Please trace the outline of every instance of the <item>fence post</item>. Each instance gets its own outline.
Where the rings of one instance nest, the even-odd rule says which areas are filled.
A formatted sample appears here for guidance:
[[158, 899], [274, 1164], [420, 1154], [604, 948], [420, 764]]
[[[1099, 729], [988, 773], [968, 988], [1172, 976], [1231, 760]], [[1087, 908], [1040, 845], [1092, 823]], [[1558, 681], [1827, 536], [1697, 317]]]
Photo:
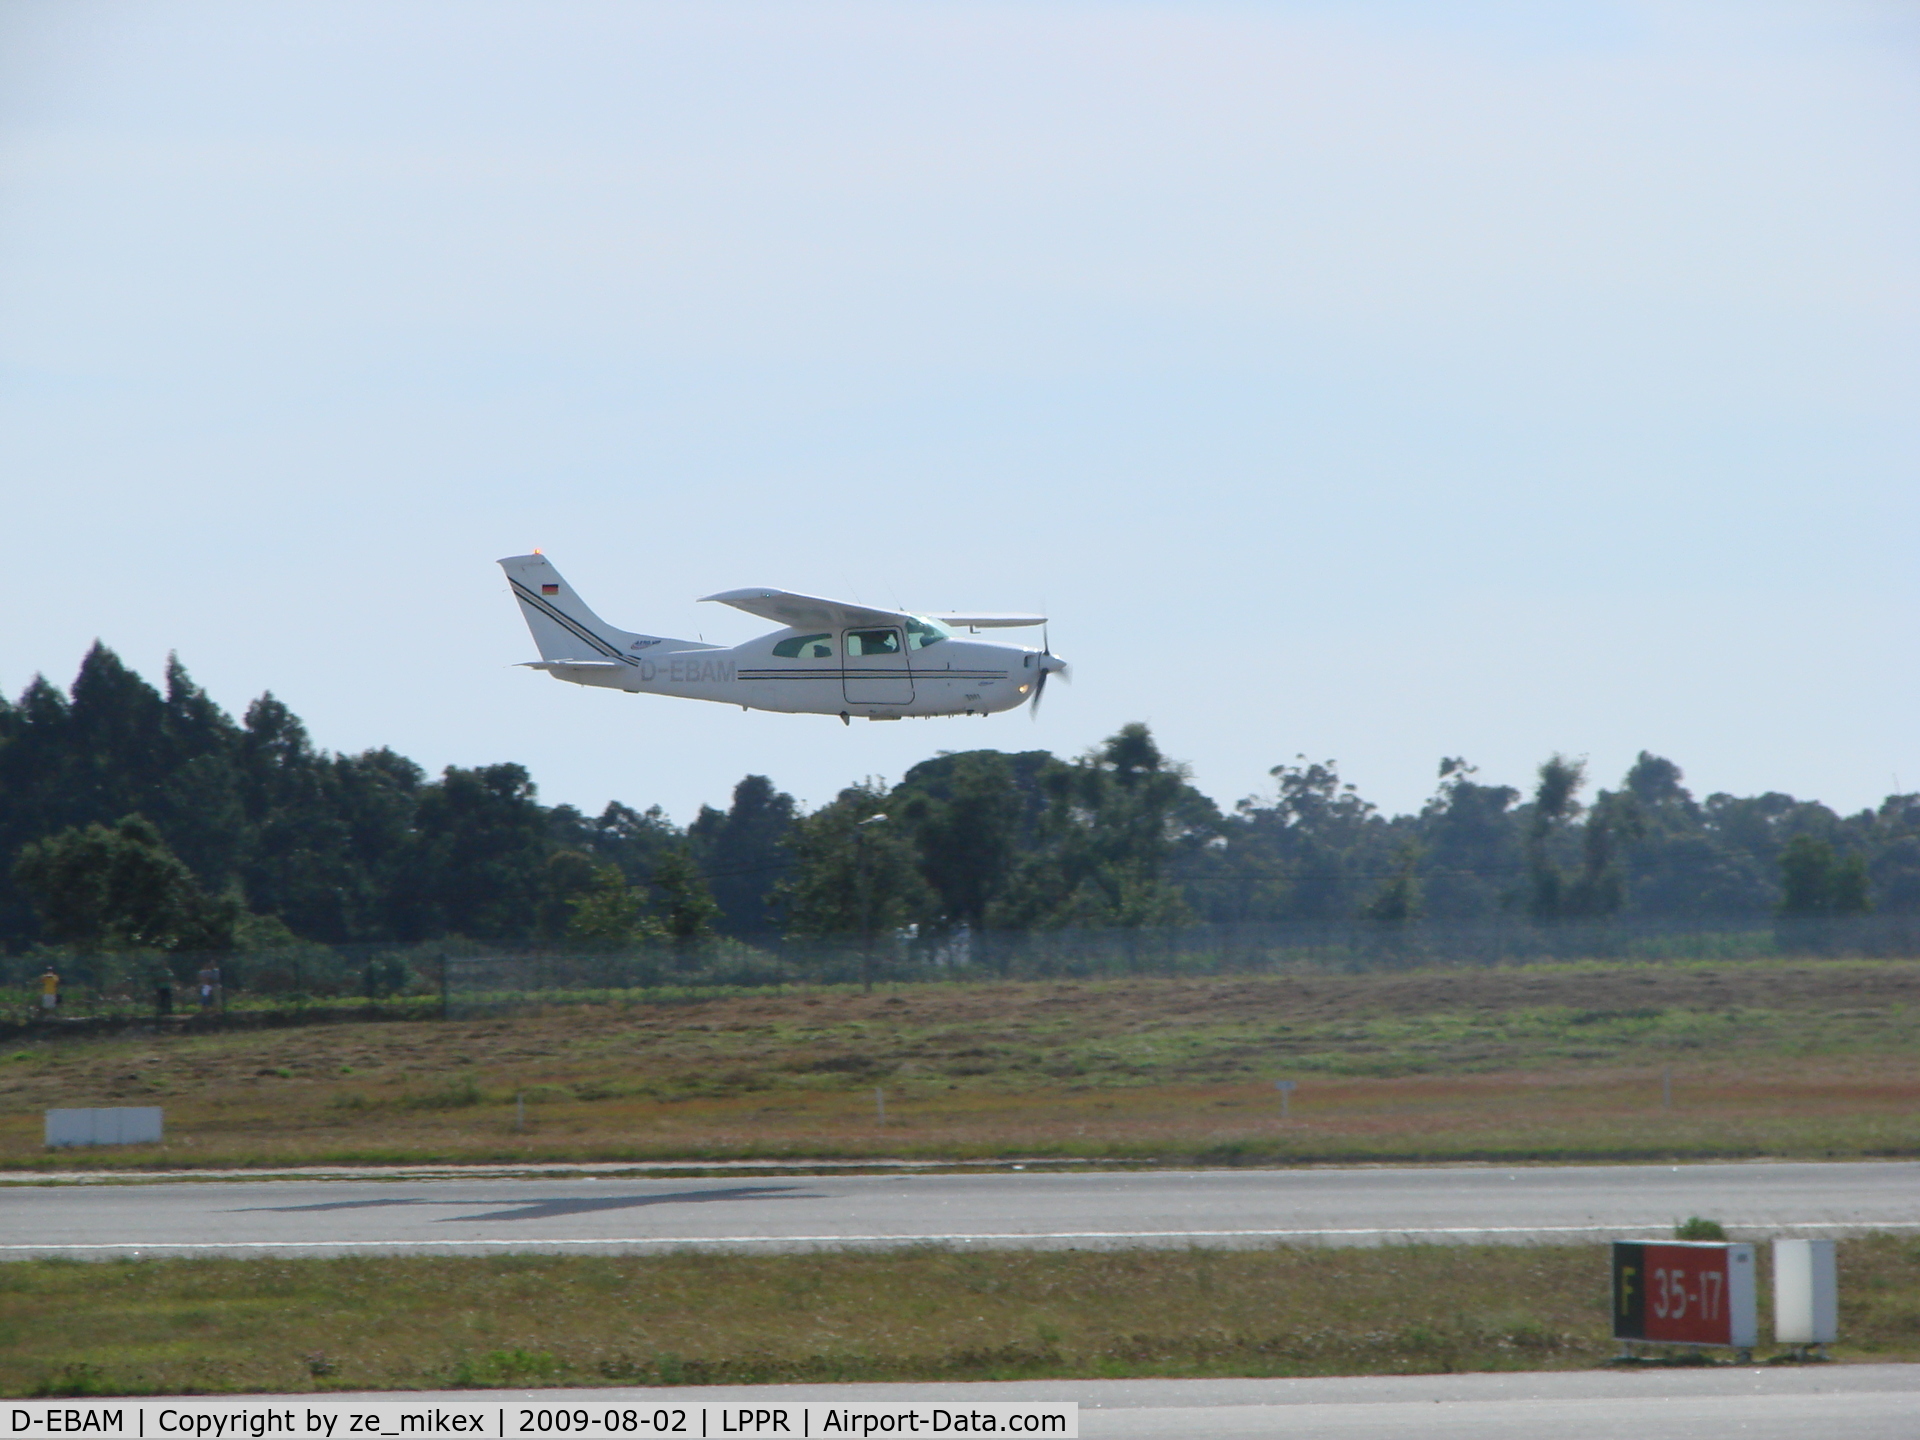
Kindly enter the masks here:
[[444, 954], [439, 957], [440, 963], [440, 1018], [444, 1021], [450, 1018], [449, 959]]

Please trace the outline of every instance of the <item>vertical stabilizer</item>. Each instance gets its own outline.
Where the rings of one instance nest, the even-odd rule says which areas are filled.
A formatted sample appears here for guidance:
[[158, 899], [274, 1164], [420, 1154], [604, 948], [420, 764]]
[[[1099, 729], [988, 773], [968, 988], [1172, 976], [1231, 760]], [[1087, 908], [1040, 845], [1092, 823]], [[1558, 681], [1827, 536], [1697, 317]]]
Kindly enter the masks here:
[[546, 557], [537, 553], [499, 560], [543, 661], [581, 660], [586, 661], [630, 660], [638, 651], [659, 642], [659, 638], [623, 631], [606, 623], [587, 606]]

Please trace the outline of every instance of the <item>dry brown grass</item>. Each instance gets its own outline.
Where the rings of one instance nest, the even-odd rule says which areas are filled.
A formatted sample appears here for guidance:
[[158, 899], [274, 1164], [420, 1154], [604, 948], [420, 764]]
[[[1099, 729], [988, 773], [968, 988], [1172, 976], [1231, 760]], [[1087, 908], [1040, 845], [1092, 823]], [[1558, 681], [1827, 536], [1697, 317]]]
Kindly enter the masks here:
[[[304, 1161], [1053, 1156], [1171, 1162], [1397, 1158], [1622, 1158], [1679, 1155], [1920, 1155], [1920, 962], [1751, 963], [1716, 965], [1551, 968], [1409, 974], [910, 986], [878, 992], [753, 993], [677, 1005], [581, 1007], [499, 1020], [336, 1025], [160, 1038], [147, 1034], [26, 1045], [0, 1063], [0, 1164], [254, 1164]], [[70, 1154], [50, 1162], [40, 1147], [39, 1110], [52, 1105], [164, 1103], [171, 1137], [164, 1151]], [[1293, 1120], [1281, 1122], [1271, 1079], [1297, 1078]], [[1660, 1073], [1674, 1073], [1674, 1110], [1660, 1109]], [[875, 1124], [874, 1087], [886, 1087], [888, 1125]], [[514, 1096], [527, 1097], [527, 1128], [514, 1128]]]

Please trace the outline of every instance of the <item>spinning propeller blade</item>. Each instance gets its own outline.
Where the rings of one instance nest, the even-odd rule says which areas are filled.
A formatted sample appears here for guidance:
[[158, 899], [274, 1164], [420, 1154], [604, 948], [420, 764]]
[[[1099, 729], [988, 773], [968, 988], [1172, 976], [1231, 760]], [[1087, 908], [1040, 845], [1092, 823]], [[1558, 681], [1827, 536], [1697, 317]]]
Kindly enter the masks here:
[[1036, 720], [1048, 677], [1051, 673], [1058, 672], [1070, 682], [1071, 674], [1068, 664], [1052, 654], [1047, 630], [1043, 627], [1043, 647], [1037, 667], [1038, 672], [1031, 700], [1029, 704], [1030, 718]]

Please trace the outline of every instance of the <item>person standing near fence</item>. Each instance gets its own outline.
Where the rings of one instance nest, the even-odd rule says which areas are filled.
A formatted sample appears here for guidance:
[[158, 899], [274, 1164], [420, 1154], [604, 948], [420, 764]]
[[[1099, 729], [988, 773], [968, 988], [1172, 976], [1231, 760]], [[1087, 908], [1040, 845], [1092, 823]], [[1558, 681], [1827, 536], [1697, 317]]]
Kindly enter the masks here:
[[44, 1012], [50, 1013], [56, 1010], [60, 1002], [60, 991], [61, 977], [50, 965], [40, 978], [41, 994], [41, 1007]]
[[220, 981], [220, 971], [216, 964], [210, 962], [197, 973], [200, 1008], [203, 1013], [212, 1012], [216, 1007], [219, 999]]

